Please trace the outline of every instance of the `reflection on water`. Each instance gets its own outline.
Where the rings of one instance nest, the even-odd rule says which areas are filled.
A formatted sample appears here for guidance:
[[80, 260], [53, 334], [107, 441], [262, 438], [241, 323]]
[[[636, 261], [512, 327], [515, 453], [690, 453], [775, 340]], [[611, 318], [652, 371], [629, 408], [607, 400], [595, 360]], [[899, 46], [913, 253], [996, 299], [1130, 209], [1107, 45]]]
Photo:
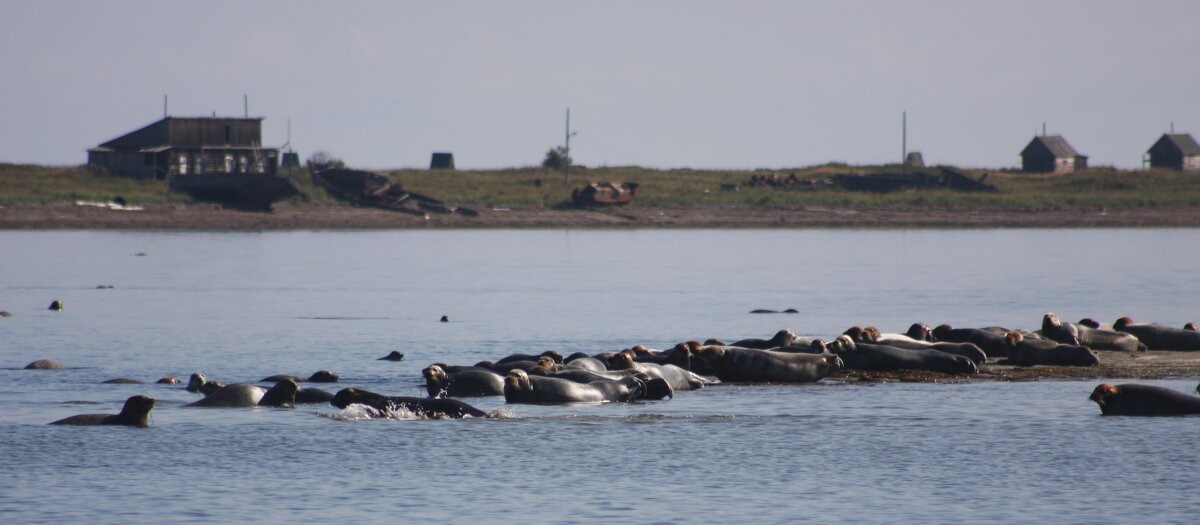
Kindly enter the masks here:
[[[288, 521], [395, 522], [399, 515], [434, 522], [1023, 522], [1050, 515], [1081, 523], [1189, 522], [1195, 509], [1187, 481], [1199, 465], [1183, 444], [1194, 434], [1195, 418], [1102, 418], [1087, 396], [1096, 382], [857, 385], [830, 381], [802, 386], [716, 386], [648, 403], [508, 407], [497, 397], [470, 401], [504, 419], [420, 420], [312, 405], [291, 409], [188, 410], [180, 407], [196, 398], [178, 385], [100, 385], [105, 378], [130, 377], [151, 383], [166, 374], [185, 379], [195, 370], [231, 382], [329, 369], [341, 375], [341, 384], [393, 395], [423, 395], [420, 369], [434, 361], [468, 364], [513, 353], [608, 351], [639, 343], [662, 349], [684, 339], [766, 337], [781, 328], [827, 338], [856, 323], [900, 332], [913, 322], [1037, 327], [1044, 312], [1110, 321], [1121, 315], [1173, 325], [1196, 320], [1196, 230], [1154, 230], [424, 231], [215, 233], [0, 232], [0, 309], [14, 313], [0, 323], [0, 445], [10, 473], [0, 483], [0, 517], [11, 523], [136, 522]], [[115, 412], [134, 393], [158, 398], [150, 429], [53, 427], [44, 424], [77, 413]], [[19, 368], [40, 357], [58, 359], [67, 369], [29, 372]], [[1154, 382], [1190, 393], [1196, 379]], [[756, 308], [799, 310], [797, 315], [750, 315]], [[407, 355], [400, 363], [376, 360], [394, 349]], [[63, 312], [45, 310], [54, 298], [67, 304]]]

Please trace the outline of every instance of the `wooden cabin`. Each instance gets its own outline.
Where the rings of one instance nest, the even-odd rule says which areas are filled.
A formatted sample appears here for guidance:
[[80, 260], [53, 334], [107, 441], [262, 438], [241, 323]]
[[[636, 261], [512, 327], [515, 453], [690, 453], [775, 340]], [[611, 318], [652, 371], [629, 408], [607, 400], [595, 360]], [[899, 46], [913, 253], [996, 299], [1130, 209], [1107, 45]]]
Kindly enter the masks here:
[[1161, 136], [1148, 150], [1149, 163], [1152, 168], [1165, 168], [1179, 170], [1200, 170], [1200, 145], [1190, 134], [1182, 133], [1168, 133]]
[[162, 180], [173, 174], [236, 173], [260, 173], [275, 174], [277, 170], [278, 149], [262, 147], [261, 128], [262, 118], [194, 117], [173, 117], [169, 116], [88, 150], [88, 165], [106, 169], [115, 174], [137, 178], [150, 178]]
[[1022, 159], [1022, 171], [1034, 173], [1066, 173], [1087, 168], [1087, 156], [1081, 155], [1061, 136], [1057, 135], [1050, 136], [1042, 135], [1034, 138], [1021, 153]]

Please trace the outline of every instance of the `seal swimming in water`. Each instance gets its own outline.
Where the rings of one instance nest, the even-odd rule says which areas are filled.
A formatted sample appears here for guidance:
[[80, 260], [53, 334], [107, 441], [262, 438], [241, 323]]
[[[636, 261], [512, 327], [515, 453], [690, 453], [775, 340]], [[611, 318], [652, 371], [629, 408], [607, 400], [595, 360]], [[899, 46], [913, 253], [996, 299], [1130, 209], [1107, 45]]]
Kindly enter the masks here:
[[183, 406], [188, 407], [215, 408], [234, 408], [260, 406], [283, 407], [295, 407], [295, 398], [299, 388], [296, 382], [290, 379], [285, 379], [269, 389], [254, 385], [242, 384], [234, 384], [223, 387], [210, 394], [204, 398]]
[[1192, 396], [1170, 389], [1151, 385], [1133, 384], [1123, 384], [1117, 385], [1099, 384], [1088, 398], [1098, 404], [1103, 415], [1148, 416], [1173, 416], [1195, 414], [1200, 414], [1200, 397]]
[[49, 305], [48, 310], [55, 311], [61, 311], [64, 309], [64, 305], [62, 301], [58, 300], [55, 300]]
[[[505, 378], [504, 395], [507, 403], [548, 404], [558, 404], [578, 402], [624, 402], [648, 399], [646, 382], [635, 377], [629, 377], [619, 380], [602, 380], [585, 383], [580, 383], [556, 377], [532, 376], [522, 370], [514, 369]], [[659, 399], [672, 396], [670, 387], [661, 379], [655, 379], [662, 393], [653, 397]]]
[[1053, 341], [1067, 345], [1076, 345], [1085, 346], [1092, 349], [1136, 352], [1147, 350], [1147, 346], [1141, 342], [1133, 335], [1116, 331], [1099, 329], [1083, 324], [1063, 323], [1055, 313], [1046, 313], [1043, 317], [1041, 335]]
[[155, 400], [143, 395], [136, 395], [128, 398], [125, 402], [121, 411], [117, 415], [103, 414], [84, 414], [72, 416], [52, 422], [51, 425], [120, 425], [138, 427], [149, 427], [149, 413], [155, 405]]
[[1038, 340], [1025, 339], [1022, 334], [1016, 331], [1011, 331], [1006, 336], [1008, 363], [1018, 366], [1050, 365], [1067, 366], [1096, 366], [1100, 364], [1100, 357], [1087, 346], [1063, 344], [1053, 340], [1042, 339]]
[[499, 374], [486, 369], [473, 368], [454, 373], [448, 373], [441, 365], [433, 364], [421, 371], [426, 381], [426, 390], [430, 397], [478, 397], [503, 395], [504, 385], [504, 378]]
[[380, 360], [395, 361], [399, 361], [404, 360], [405, 354], [401, 353], [398, 351], [392, 351], [387, 355], [376, 360]]
[[106, 380], [101, 383], [103, 384], [144, 384], [144, 382], [136, 379], [128, 378], [120, 377], [122, 378], [115, 378]]
[[63, 368], [62, 363], [58, 361], [49, 359], [40, 359], [27, 364], [23, 369], [30, 370], [59, 369]]
[[282, 381], [286, 379], [290, 379], [298, 383], [301, 382], [335, 383], [339, 381], [339, 376], [328, 370], [321, 370], [314, 373], [306, 380], [294, 375], [281, 374], [269, 376], [259, 380], [259, 382], [275, 382]]
[[710, 367], [717, 378], [724, 382], [816, 382], [833, 370], [842, 368], [843, 362], [838, 356], [831, 354], [790, 353], [767, 350], [710, 345], [697, 347], [694, 351], [698, 361], [702, 361]]
[[440, 398], [427, 398], [392, 396], [386, 396], [365, 390], [349, 387], [337, 392], [329, 403], [340, 409], [344, 409], [352, 404], [361, 404], [384, 412], [393, 410], [402, 409], [424, 418], [462, 418], [467, 416], [476, 417], [488, 417], [487, 413], [456, 399]]
[[1151, 350], [1200, 351], [1200, 332], [1187, 330], [1149, 323], [1134, 323], [1130, 317], [1121, 317], [1113, 323], [1114, 330], [1131, 334], [1144, 344]]
[[206, 396], [225, 386], [224, 381], [215, 380], [209, 381], [202, 372], [195, 372], [190, 376], [188, 385], [184, 389], [194, 393], [201, 393]]

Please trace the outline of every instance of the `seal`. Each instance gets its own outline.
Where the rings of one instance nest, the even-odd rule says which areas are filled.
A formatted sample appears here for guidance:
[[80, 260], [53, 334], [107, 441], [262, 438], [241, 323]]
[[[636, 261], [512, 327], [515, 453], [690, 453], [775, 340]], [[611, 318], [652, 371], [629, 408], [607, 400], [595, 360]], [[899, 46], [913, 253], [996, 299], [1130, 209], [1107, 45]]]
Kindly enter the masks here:
[[288, 379], [276, 383], [272, 388], [266, 389], [255, 385], [241, 384], [234, 384], [223, 387], [195, 402], [183, 406], [186, 407], [217, 408], [232, 408], [261, 406], [284, 407], [294, 407], [296, 394], [299, 388], [296, 382]]
[[1121, 317], [1113, 323], [1114, 330], [1130, 334], [1146, 345], [1149, 350], [1192, 351], [1200, 351], [1200, 332], [1187, 330], [1149, 323], [1134, 323], [1130, 317]]
[[722, 382], [773, 382], [796, 383], [816, 382], [827, 375], [830, 371], [842, 368], [843, 364], [840, 358], [832, 354], [789, 353], [776, 351], [725, 346], [708, 345], [695, 348], [694, 352], [697, 361], [702, 361], [712, 369], [714, 375]]
[[581, 353], [570, 356], [563, 361], [566, 368], [577, 368], [599, 372], [603, 372], [608, 370], [607, 366], [600, 360]]
[[944, 323], [933, 329], [932, 333], [935, 341], [942, 342], [972, 343], [984, 351], [989, 358], [1007, 357], [1007, 348], [1004, 336], [989, 330], [969, 328], [962, 328], [956, 329]]
[[744, 339], [735, 342], [728, 346], [734, 347], [756, 349], [769, 349], [792, 345], [797, 337], [791, 330], [785, 329], [779, 331], [770, 339]]
[[439, 364], [433, 364], [422, 370], [422, 374], [425, 378], [427, 394], [431, 397], [478, 397], [503, 395], [504, 385], [504, 378], [500, 374], [487, 370], [475, 368], [453, 373], [447, 373]]
[[915, 339], [905, 334], [884, 333], [874, 332], [870, 342], [903, 349], [931, 349], [950, 354], [966, 357], [977, 365], [987, 363], [987, 354], [976, 345], [971, 343], [933, 342]]
[[195, 394], [197, 392], [202, 393], [206, 396], [225, 386], [225, 382], [216, 380], [212, 381], [207, 380], [206, 376], [201, 372], [196, 372], [190, 376], [188, 385], [184, 389]]
[[713, 382], [694, 373], [672, 364], [661, 365], [654, 363], [635, 362], [632, 356], [627, 353], [622, 352], [614, 355], [609, 361], [609, 370], [633, 370], [644, 374], [652, 378], [661, 378], [675, 391], [695, 390]]
[[1147, 416], [1172, 416], [1200, 414], [1200, 398], [1170, 389], [1151, 385], [1133, 384], [1123, 384], [1117, 385], [1099, 384], [1088, 398], [1099, 405], [1102, 415]]
[[12, 315], [9, 311], [0, 310], [0, 318], [2, 318], [11, 317]]
[[1195, 332], [1196, 331], [1200, 331], [1200, 326], [1199, 328], [1196, 322], [1189, 322], [1184, 325], [1182, 329]]
[[1006, 336], [1008, 363], [1018, 366], [1053, 365], [1062, 366], [1096, 366], [1100, 364], [1100, 357], [1087, 346], [1063, 344], [1049, 339], [1025, 339], [1019, 331], [1010, 331]]
[[[532, 376], [522, 370], [513, 370], [505, 377], [504, 394], [506, 402], [512, 404], [559, 404], [579, 402], [626, 402], [649, 398], [646, 382], [635, 377], [629, 377], [619, 380], [599, 380], [586, 383], [580, 383], [556, 377]], [[672, 394], [670, 388], [663, 380], [657, 379], [659, 386], [665, 389], [662, 397], [668, 397]]]
[[541, 357], [549, 357], [553, 359], [555, 363], [562, 364], [564, 360], [563, 356], [559, 353], [553, 350], [549, 350], [537, 355], [523, 354], [512, 354], [501, 359], [495, 362], [494, 365], [502, 365], [517, 361], [528, 361], [535, 362]]
[[333, 398], [333, 394], [321, 389], [309, 387], [311, 388], [302, 388], [298, 390], [295, 396], [294, 404], [314, 404], [327, 403]]
[[392, 351], [387, 355], [376, 360], [396, 361], [400, 361], [404, 359], [405, 354], [401, 353], [398, 351]]
[[869, 343], [856, 343], [849, 335], [840, 335], [829, 347], [830, 351], [841, 359], [846, 369], [873, 371], [917, 370], [952, 374], [974, 374], [979, 371], [974, 362], [963, 356], [953, 355], [931, 349], [907, 349]]
[[289, 379], [297, 383], [301, 382], [330, 383], [335, 383], [339, 381], [339, 376], [327, 370], [321, 370], [314, 373], [306, 380], [294, 375], [281, 374], [269, 376], [259, 380], [259, 382], [269, 382], [273, 383]]
[[62, 301], [58, 300], [55, 300], [49, 305], [48, 310], [55, 311], [61, 311], [64, 309], [64, 305]]
[[144, 384], [144, 382], [136, 379], [128, 378], [120, 377], [122, 378], [115, 378], [106, 380], [101, 383], [103, 384]]
[[392, 396], [386, 396], [376, 393], [352, 387], [348, 387], [337, 392], [330, 401], [331, 405], [340, 409], [344, 409], [353, 404], [365, 405], [384, 412], [402, 409], [424, 418], [438, 418], [489, 417], [486, 413], [470, 405], [458, 400], [445, 398], [427, 398]]
[[170, 376], [166, 376], [157, 380], [155, 384], [177, 384], [181, 381], [174, 377]]
[[63, 364], [57, 360], [47, 359], [40, 359], [27, 364], [23, 369], [31, 370], [59, 369], [63, 368]]
[[500, 374], [506, 374], [512, 370], [519, 370], [528, 371], [539, 365], [536, 360], [540, 358], [535, 357], [534, 360], [519, 360], [502, 363], [492, 363], [487, 361], [483, 361], [475, 365], [475, 367], [488, 369]]
[[128, 398], [125, 402], [121, 411], [117, 415], [103, 414], [83, 414], [72, 416], [52, 422], [51, 425], [120, 425], [145, 428], [149, 426], [149, 413], [155, 405], [155, 399], [142, 395], [136, 395]]
[[1146, 351], [1147, 347], [1131, 334], [1097, 328], [1082, 323], [1076, 324], [1062, 322], [1055, 313], [1046, 313], [1043, 317], [1042, 326], [1040, 332], [1042, 336], [1050, 340], [1066, 345], [1072, 345], [1085, 346], [1092, 349], [1135, 352], [1140, 351]]

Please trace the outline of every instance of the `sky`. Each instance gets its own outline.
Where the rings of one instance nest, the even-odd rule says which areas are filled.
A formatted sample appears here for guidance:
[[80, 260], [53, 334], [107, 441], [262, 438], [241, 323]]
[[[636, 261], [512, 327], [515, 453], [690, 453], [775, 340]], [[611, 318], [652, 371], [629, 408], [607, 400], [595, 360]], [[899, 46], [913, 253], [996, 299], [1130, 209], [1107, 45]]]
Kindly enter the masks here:
[[921, 151], [927, 163], [989, 168], [1019, 166], [1019, 153], [1037, 133], [1062, 134], [1093, 165], [1141, 168], [1143, 153], [1169, 129], [1200, 135], [1200, 30], [1200, 1], [1083, 1], [634, 1], [244, 2], [0, 0], [0, 162], [70, 165], [86, 163], [86, 149], [163, 118], [164, 95], [172, 116], [241, 116], [246, 95], [251, 116], [263, 117], [263, 142], [270, 147], [288, 142], [303, 158], [323, 150], [360, 169], [427, 167], [432, 151], [453, 151], [459, 168], [487, 169], [538, 165], [548, 149], [564, 143], [566, 111], [571, 110], [571, 156], [581, 165], [711, 169], [787, 168], [837, 162], [861, 165], [901, 161], [902, 114], [907, 114], [908, 151]]

